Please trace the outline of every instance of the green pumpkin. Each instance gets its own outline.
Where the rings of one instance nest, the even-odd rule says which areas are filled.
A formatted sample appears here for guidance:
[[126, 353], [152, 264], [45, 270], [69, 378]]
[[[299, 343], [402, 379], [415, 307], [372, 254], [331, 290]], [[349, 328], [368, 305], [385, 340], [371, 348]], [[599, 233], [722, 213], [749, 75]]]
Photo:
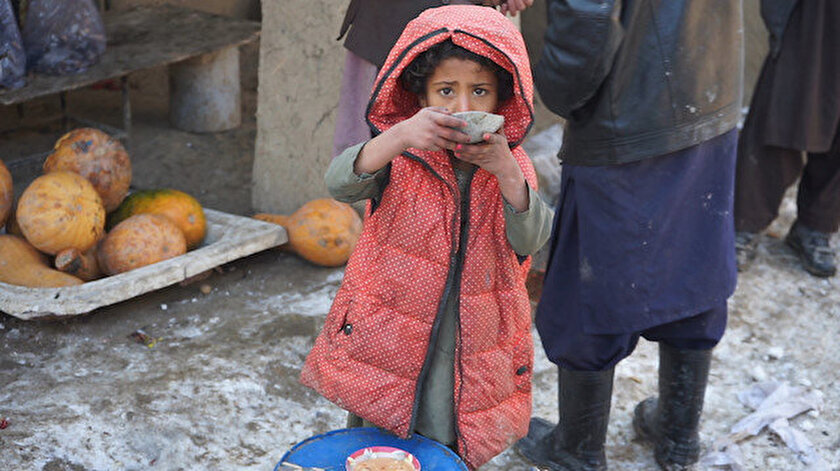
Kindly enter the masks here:
[[107, 226], [109, 230], [122, 221], [136, 214], [158, 214], [167, 217], [184, 232], [188, 249], [192, 249], [198, 246], [203, 240], [206, 234], [206, 219], [201, 204], [192, 196], [184, 192], [173, 189], [152, 189], [133, 192], [125, 198], [118, 208], [109, 215]]

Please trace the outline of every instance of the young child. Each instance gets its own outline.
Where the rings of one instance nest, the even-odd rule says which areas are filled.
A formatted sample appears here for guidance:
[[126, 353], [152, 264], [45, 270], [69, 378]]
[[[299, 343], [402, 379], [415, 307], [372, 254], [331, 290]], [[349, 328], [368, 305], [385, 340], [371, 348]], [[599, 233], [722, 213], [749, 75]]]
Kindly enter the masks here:
[[[417, 433], [453, 447], [473, 470], [527, 434], [531, 401], [530, 384], [533, 359], [530, 304], [524, 281], [530, 264], [527, 256], [540, 248], [550, 235], [552, 210], [537, 194], [535, 172], [520, 144], [533, 122], [531, 74], [523, 39], [511, 22], [491, 8], [458, 5], [429, 9], [409, 24], [387, 58], [375, 84], [366, 116], [375, 138], [350, 148], [334, 159], [325, 177], [334, 197], [347, 202], [368, 199], [364, 231], [346, 268], [344, 280], [321, 332], [303, 367], [301, 381], [365, 421], [404, 437]], [[505, 116], [504, 129], [484, 135], [484, 142], [469, 145], [467, 135], [455, 129], [466, 124], [450, 114], [467, 110], [493, 112]]]

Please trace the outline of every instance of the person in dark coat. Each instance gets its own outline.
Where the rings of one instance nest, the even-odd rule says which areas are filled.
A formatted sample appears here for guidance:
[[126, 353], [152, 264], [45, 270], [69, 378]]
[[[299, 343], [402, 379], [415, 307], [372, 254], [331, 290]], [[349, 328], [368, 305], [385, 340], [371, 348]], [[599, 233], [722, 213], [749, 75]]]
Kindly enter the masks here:
[[475, 4], [500, 7], [502, 13], [514, 15], [533, 4], [533, 0], [350, 0], [340, 31], [338, 39], [344, 38], [346, 53], [336, 119], [332, 156], [337, 156], [346, 148], [371, 138], [370, 129], [365, 119], [365, 115], [373, 83], [389, 52], [409, 21], [427, 9], [450, 4]]
[[540, 96], [548, 108], [568, 120], [560, 156], [563, 171], [543, 292], [537, 309], [536, 323], [547, 357], [559, 367], [559, 424], [532, 417], [528, 435], [515, 445], [521, 455], [544, 470], [606, 470], [605, 445], [615, 365], [633, 351], [640, 337], [659, 343], [659, 395], [636, 406], [633, 424], [640, 437], [653, 443], [655, 458], [663, 469], [685, 469], [699, 457], [698, 430], [713, 349], [725, 332], [728, 297], [733, 293], [736, 279], [733, 209], [735, 160], [742, 85], [742, 5], [740, 0], [597, 1], [549, 0], [545, 45], [534, 75]]
[[835, 27], [840, 21], [840, 3], [830, 0], [762, 0], [762, 16], [770, 33], [771, 47], [762, 69], [739, 142], [736, 178], [735, 208], [736, 246], [739, 269], [746, 270], [755, 257], [758, 236], [777, 217], [779, 207], [787, 188], [799, 179], [797, 198], [797, 218], [785, 240], [801, 258], [804, 268], [815, 276], [828, 277], [836, 274], [835, 255], [830, 244], [830, 236], [840, 228], [840, 94], [840, 31]]

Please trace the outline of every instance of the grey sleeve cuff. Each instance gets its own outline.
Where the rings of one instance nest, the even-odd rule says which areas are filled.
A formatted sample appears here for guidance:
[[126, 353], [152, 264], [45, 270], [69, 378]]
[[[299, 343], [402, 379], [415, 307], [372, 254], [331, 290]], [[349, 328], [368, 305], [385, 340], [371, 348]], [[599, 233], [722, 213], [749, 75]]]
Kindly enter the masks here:
[[541, 248], [550, 236], [554, 213], [553, 209], [540, 197], [539, 193], [528, 185], [529, 207], [525, 211], [517, 212], [505, 199], [504, 204], [504, 214], [506, 226], [506, 234], [509, 242], [516, 253], [520, 255], [531, 255]]
[[333, 159], [325, 175], [325, 182], [330, 193], [335, 199], [343, 202], [350, 203], [366, 199], [377, 197], [381, 191], [380, 184], [386, 173], [384, 168], [372, 174], [365, 173], [357, 175], [354, 171], [355, 162], [366, 142], [348, 148]]

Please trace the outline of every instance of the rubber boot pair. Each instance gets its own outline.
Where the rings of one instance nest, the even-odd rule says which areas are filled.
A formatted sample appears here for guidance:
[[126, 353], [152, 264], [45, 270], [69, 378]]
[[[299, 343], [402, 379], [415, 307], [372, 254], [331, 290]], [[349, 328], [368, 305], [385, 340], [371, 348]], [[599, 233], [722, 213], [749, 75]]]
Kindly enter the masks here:
[[653, 443], [655, 459], [662, 469], [668, 471], [680, 471], [692, 469], [692, 465], [697, 462], [700, 452], [699, 435], [698, 431], [711, 360], [711, 350], [681, 350], [659, 342], [659, 398], [649, 398], [637, 405], [634, 414], [633, 427], [640, 438]]
[[568, 370], [560, 368], [558, 378], [559, 423], [555, 425], [543, 419], [531, 418], [528, 436], [518, 441], [515, 446], [516, 450], [527, 460], [540, 468], [555, 471], [603, 471], [607, 469], [604, 446], [609, 418], [614, 369], [594, 372]]

